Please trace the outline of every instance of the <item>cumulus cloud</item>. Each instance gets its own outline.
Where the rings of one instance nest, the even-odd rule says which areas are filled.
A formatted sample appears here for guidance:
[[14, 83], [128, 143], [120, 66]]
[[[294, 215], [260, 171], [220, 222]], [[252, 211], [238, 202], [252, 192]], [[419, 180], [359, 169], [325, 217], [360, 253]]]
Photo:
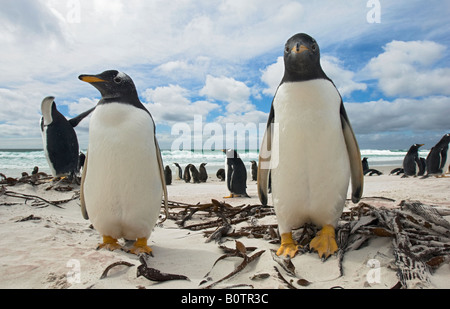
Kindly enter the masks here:
[[346, 110], [355, 132], [363, 134], [374, 132], [387, 132], [414, 131], [418, 132], [423, 131], [437, 131], [450, 129], [448, 118], [448, 109], [450, 105], [450, 98], [445, 96], [433, 96], [422, 99], [401, 98], [391, 101], [381, 100], [362, 103], [345, 103]]
[[216, 77], [208, 75], [206, 79], [205, 86], [200, 90], [199, 94], [214, 100], [226, 102], [226, 108], [227, 112], [232, 114], [237, 113], [244, 113], [253, 110], [255, 107], [249, 100], [251, 92], [250, 88], [244, 83], [228, 77]]
[[395, 96], [399, 95], [411, 97], [417, 97], [431, 95], [450, 95], [450, 68], [434, 68], [433, 66], [437, 61], [441, 59], [446, 48], [442, 45], [435, 42], [427, 41], [412, 41], [408, 42], [400, 41], [392, 41], [384, 46], [384, 52], [376, 57], [370, 60], [365, 69], [370, 76], [377, 79], [380, 88], [387, 96]]
[[339, 59], [335, 57], [331, 56], [324, 56], [321, 60], [321, 64], [324, 71], [330, 79], [332, 79], [339, 91], [342, 97], [346, 97], [351, 95], [355, 91], [363, 91], [367, 89], [367, 84], [355, 81], [355, 72], [343, 68], [343, 62]]
[[190, 102], [190, 91], [177, 85], [168, 85], [170, 86], [158, 87], [154, 89], [146, 89], [143, 93], [142, 97], [147, 103], [145, 104], [157, 122], [162, 122], [168, 124], [176, 122], [185, 122], [192, 121], [194, 115], [207, 116], [212, 111], [219, 108], [218, 104], [200, 100], [198, 101]]

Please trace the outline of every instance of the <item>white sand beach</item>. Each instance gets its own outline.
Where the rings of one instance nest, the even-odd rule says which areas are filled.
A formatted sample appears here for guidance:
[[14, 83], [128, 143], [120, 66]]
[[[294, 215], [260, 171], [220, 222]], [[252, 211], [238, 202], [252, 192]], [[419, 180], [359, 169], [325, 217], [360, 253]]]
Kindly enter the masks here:
[[[51, 183], [35, 186], [28, 184], [17, 184], [13, 186], [3, 186], [6, 191], [42, 197], [49, 202], [75, 198], [59, 207], [44, 203], [40, 205], [33, 204], [33, 199], [28, 200], [4, 194], [0, 195], [0, 288], [47, 289], [69, 288], [74, 289], [102, 289], [106, 288], [129, 289], [143, 288], [150, 289], [200, 289], [212, 284], [214, 289], [238, 287], [260, 289], [286, 289], [289, 285], [279, 277], [279, 273], [297, 289], [328, 289], [334, 287], [349, 289], [391, 289], [399, 283], [395, 264], [391, 237], [374, 237], [362, 248], [345, 252], [341, 275], [336, 255], [322, 262], [313, 251], [299, 254], [291, 260], [295, 268], [293, 276], [286, 273], [272, 255], [271, 250], [276, 250], [280, 246], [263, 238], [243, 237], [236, 238], [228, 237], [222, 238], [223, 243], [206, 242], [205, 230], [196, 231], [180, 228], [175, 221], [169, 219], [156, 227], [149, 240], [154, 256], [148, 258], [148, 266], [165, 273], [188, 276], [189, 280], [174, 280], [162, 282], [151, 281], [142, 276], [137, 277], [137, 267], [141, 264], [138, 257], [122, 251], [113, 252], [95, 249], [102, 238], [81, 215], [77, 193], [80, 187], [73, 185], [73, 191], [60, 192], [53, 189], [47, 190]], [[378, 207], [397, 208], [401, 200], [418, 200], [424, 204], [450, 209], [450, 178], [402, 178], [398, 176], [389, 176], [390, 167], [384, 167], [382, 176], [366, 176], [362, 202]], [[252, 198], [223, 199], [229, 194], [224, 183], [211, 174], [206, 183], [196, 184], [175, 180], [168, 188], [170, 201], [180, 202], [189, 204], [208, 203], [213, 199], [235, 206], [260, 204], [257, 196], [256, 182], [248, 180], [248, 193]], [[225, 246], [232, 249], [236, 248], [236, 239], [247, 248], [254, 247], [255, 251], [247, 252], [248, 258], [261, 251], [261, 255], [228, 279], [214, 283], [230, 273], [244, 261], [242, 257], [227, 257], [217, 261], [225, 252], [219, 246]], [[448, 259], [431, 273], [429, 282], [415, 282], [410, 288], [450, 288], [450, 265]], [[254, 219], [251, 224], [255, 225], [276, 224], [275, 215], [269, 215], [259, 219]], [[111, 268], [105, 279], [99, 279], [107, 267], [116, 262], [127, 262], [134, 266], [120, 265]], [[251, 223], [244, 221], [232, 227], [238, 229]], [[204, 218], [200, 216], [191, 219], [196, 222], [203, 222]], [[349, 202], [346, 209], [357, 206]]]

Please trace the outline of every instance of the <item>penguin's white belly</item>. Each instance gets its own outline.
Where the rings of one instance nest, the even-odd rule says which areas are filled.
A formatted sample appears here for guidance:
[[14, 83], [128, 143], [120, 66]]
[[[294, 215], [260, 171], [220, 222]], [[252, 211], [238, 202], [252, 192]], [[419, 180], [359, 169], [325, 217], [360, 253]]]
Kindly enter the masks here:
[[448, 147], [446, 160], [443, 167], [442, 171], [442, 175], [444, 175], [448, 172], [450, 164], [450, 147]]
[[278, 89], [274, 102], [275, 122], [279, 127], [279, 134], [275, 134], [272, 147], [278, 147], [278, 158], [272, 159], [272, 195], [281, 234], [286, 233], [308, 222], [321, 226], [329, 224], [335, 225], [342, 212], [345, 203], [350, 177], [350, 167], [349, 158], [342, 130], [340, 115], [340, 96], [332, 83], [322, 79], [310, 81], [282, 84]]
[[110, 103], [97, 106], [91, 118], [90, 125], [87, 171], [84, 184], [84, 196], [88, 215], [95, 228], [104, 236], [129, 239], [148, 238], [159, 216], [163, 191], [161, 181], [154, 136], [154, 125], [149, 115], [143, 110], [123, 104]]
[[57, 177], [57, 174], [52, 162], [51, 162], [47, 147], [47, 133], [48, 127], [46, 126], [43, 127], [42, 136], [45, 156], [49, 166], [51, 173], [53, 177]]

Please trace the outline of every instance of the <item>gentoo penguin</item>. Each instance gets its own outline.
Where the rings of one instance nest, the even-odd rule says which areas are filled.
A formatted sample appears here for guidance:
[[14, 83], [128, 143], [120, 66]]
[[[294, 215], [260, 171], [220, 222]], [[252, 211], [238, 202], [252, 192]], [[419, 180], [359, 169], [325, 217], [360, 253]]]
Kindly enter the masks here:
[[245, 166], [243, 162], [235, 150], [231, 149], [223, 150], [226, 155], [225, 164], [225, 179], [227, 186], [228, 190], [230, 191], [230, 195], [224, 198], [243, 197], [249, 197], [246, 191], [247, 171]]
[[221, 181], [225, 181], [225, 169], [221, 168], [222, 169], [218, 169], [216, 173], [216, 177]]
[[192, 177], [193, 183], [200, 183], [200, 179], [199, 172], [196, 167], [192, 164], [190, 164], [189, 167], [190, 172]]
[[445, 134], [441, 139], [430, 151], [426, 159], [427, 163], [427, 176], [437, 176], [435, 177], [445, 176], [445, 174], [448, 170], [450, 162], [450, 149], [449, 145], [450, 141], [450, 134]]
[[165, 168], [164, 172], [166, 185], [171, 185], [172, 181], [172, 172], [169, 166], [167, 165]]
[[93, 109], [87, 111], [74, 118], [67, 120], [57, 109], [54, 97], [50, 96], [43, 99], [41, 106], [42, 115], [40, 125], [42, 136], [45, 155], [53, 177], [58, 177], [67, 175], [71, 178], [77, 174], [79, 170], [79, 146], [77, 136], [74, 129], [79, 123], [83, 119], [91, 113]]
[[206, 182], [208, 178], [208, 176], [205, 166], [208, 163], [201, 163], [199, 169], [199, 178], [200, 182]]
[[416, 176], [417, 176], [418, 171], [422, 168], [422, 163], [420, 159], [419, 158], [418, 149], [425, 144], [413, 144], [408, 151], [404, 158], [403, 163], [404, 175], [401, 177]]
[[174, 164], [176, 167], [178, 172], [177, 173], [176, 172], [177, 178], [175, 179], [180, 180], [183, 178], [182, 175], [182, 170], [179, 164], [178, 163], [174, 163]]
[[318, 43], [308, 34], [296, 34], [287, 41], [284, 52], [285, 73], [273, 99], [266, 130], [260, 150], [258, 169], [258, 195], [263, 205], [267, 205], [269, 174], [271, 178], [272, 197], [281, 237], [281, 245], [276, 254], [294, 257], [298, 249], [296, 242], [292, 237], [292, 230], [310, 222], [321, 228], [315, 238], [309, 244], [310, 249], [318, 251], [319, 257], [326, 258], [338, 250], [335, 238], [335, 228], [344, 208], [350, 177], [352, 184], [352, 202], [357, 203], [362, 196], [364, 178], [359, 147], [345, 110], [342, 99], [335, 85], [326, 75], [320, 66], [320, 53]]
[[362, 159], [363, 173], [365, 175], [369, 174], [367, 175], [371, 176], [375, 174], [378, 175], [382, 175], [382, 172], [378, 171], [379, 170], [369, 168], [368, 159], [369, 158], [365, 157]]
[[136, 240], [129, 252], [136, 254], [153, 252], [147, 242], [160, 214], [162, 196], [164, 195], [164, 204], [167, 213], [167, 191], [160, 149], [155, 134], [155, 126], [152, 116], [140, 101], [134, 84], [131, 78], [124, 73], [114, 70], [110, 70], [97, 75], [80, 75], [79, 79], [90, 84], [100, 91], [102, 96], [95, 109], [90, 120], [89, 131], [89, 141], [85, 164], [82, 175], [80, 194], [82, 213], [85, 219], [90, 219], [94, 227], [103, 237], [103, 243], [98, 246], [112, 251], [121, 248], [117, 239]]
[[249, 162], [251, 162], [251, 171], [252, 179], [253, 181], [257, 181], [257, 170], [258, 172], [257, 162], [253, 160]]
[[184, 172], [183, 178], [187, 184], [188, 183], [189, 183], [191, 179], [190, 168], [190, 166], [193, 164], [189, 164], [185, 167]]

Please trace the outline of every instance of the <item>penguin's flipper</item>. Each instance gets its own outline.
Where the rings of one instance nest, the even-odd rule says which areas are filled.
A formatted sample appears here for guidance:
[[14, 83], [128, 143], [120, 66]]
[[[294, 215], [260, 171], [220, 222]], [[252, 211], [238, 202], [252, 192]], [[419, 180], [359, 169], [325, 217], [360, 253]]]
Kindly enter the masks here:
[[85, 178], [87, 173], [87, 169], [88, 153], [86, 153], [84, 165], [81, 179], [80, 188], [80, 197], [81, 209], [82, 215], [84, 219], [88, 220], [89, 218], [86, 207], [84, 196], [84, 186]]
[[164, 169], [160, 148], [157, 140], [156, 139], [156, 134], [155, 137], [156, 152], [159, 168], [161, 181], [163, 190], [164, 200], [164, 205], [166, 216], [165, 220], [164, 221], [168, 218], [169, 214], [168, 205], [168, 197], [167, 188], [165, 180]]
[[94, 107], [90, 109], [73, 118], [67, 121], [73, 126], [71, 127], [75, 127], [86, 117], [96, 108]]
[[340, 113], [343, 133], [345, 140], [350, 162], [351, 175], [352, 189], [352, 203], [358, 203], [362, 195], [364, 183], [364, 177], [360, 151], [355, 135], [351, 126], [343, 104], [341, 100]]
[[233, 176], [234, 171], [233, 170], [233, 166], [227, 163], [228, 165], [226, 178], [227, 182], [227, 187], [230, 192], [234, 192], [233, 187]]
[[274, 110], [272, 105], [267, 124], [266, 131], [264, 135], [260, 149], [258, 168], [257, 177], [257, 183], [258, 195], [262, 205], [267, 205], [268, 199], [268, 192], [270, 169], [271, 160], [272, 140], [272, 126], [274, 122]]

